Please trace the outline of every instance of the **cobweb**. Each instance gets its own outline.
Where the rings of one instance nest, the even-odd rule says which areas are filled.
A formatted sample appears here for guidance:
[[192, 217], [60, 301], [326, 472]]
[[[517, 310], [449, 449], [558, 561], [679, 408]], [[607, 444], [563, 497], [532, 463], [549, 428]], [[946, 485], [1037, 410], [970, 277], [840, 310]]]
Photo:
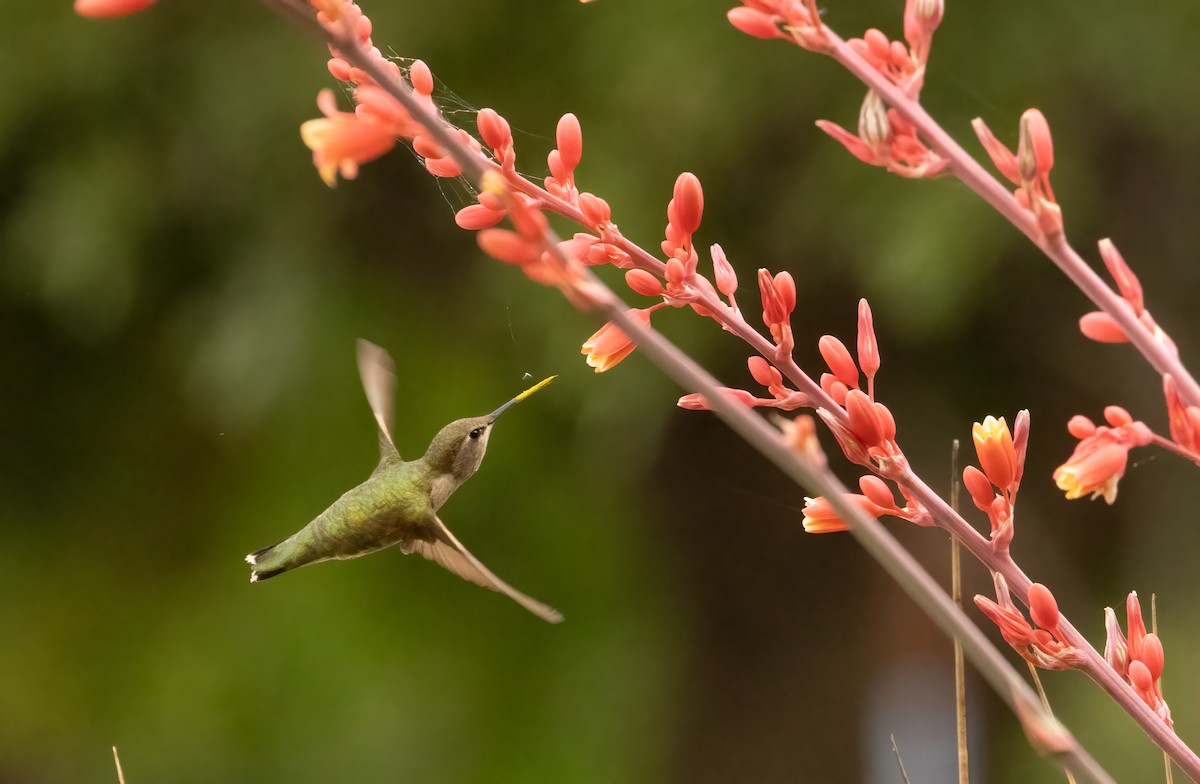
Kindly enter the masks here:
[[[478, 140], [479, 136], [476, 120], [479, 109], [455, 92], [435, 74], [433, 100], [444, 118], [450, 123], [466, 131]], [[478, 189], [464, 177], [449, 178], [428, 176], [435, 180], [445, 203], [452, 213], [475, 203]], [[398, 64], [407, 80], [414, 58], [401, 56], [389, 49], [388, 59]], [[538, 184], [547, 172], [543, 170], [535, 174], [518, 171], [521, 176]], [[513, 126], [513, 135], [545, 141], [547, 137], [522, 131]], [[412, 147], [410, 143], [404, 144], [421, 165], [424, 160]], [[344, 86], [348, 96], [350, 87]]]

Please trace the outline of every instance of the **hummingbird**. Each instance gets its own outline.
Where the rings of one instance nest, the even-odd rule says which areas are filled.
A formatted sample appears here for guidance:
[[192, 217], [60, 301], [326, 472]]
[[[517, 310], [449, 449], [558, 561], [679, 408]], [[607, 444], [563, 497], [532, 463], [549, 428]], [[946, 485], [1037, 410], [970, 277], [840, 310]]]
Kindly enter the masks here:
[[321, 561], [350, 559], [398, 545], [403, 554], [417, 553], [467, 580], [506, 595], [537, 616], [553, 624], [564, 620], [560, 612], [514, 589], [495, 575], [464, 547], [437, 515], [441, 506], [481, 465], [492, 429], [498, 417], [509, 408], [549, 384], [555, 376], [544, 379], [487, 415], [456, 420], [443, 427], [434, 437], [421, 459], [403, 461], [394, 443], [394, 397], [396, 381], [394, 361], [385, 349], [359, 338], [356, 355], [361, 381], [378, 429], [379, 463], [369, 478], [347, 492], [298, 532], [280, 543], [250, 553], [245, 559], [252, 567], [250, 582], [259, 582], [296, 568]]

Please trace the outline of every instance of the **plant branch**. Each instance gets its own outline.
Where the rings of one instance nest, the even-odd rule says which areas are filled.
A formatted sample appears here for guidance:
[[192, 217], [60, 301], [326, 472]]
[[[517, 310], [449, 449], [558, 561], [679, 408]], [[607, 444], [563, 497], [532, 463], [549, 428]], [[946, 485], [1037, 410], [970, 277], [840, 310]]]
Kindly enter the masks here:
[[[851, 533], [947, 635], [961, 639], [966, 654], [1003, 699], [1022, 717], [1054, 735], [1055, 744], [1047, 749], [1060, 765], [1089, 781], [1108, 782], [1111, 778], [1052, 717], [1045, 715], [1034, 692], [932, 578], [877, 521], [846, 500], [848, 491], [829, 470], [792, 451], [775, 428], [723, 391], [716, 379], [656, 332], [628, 316], [626, 305], [589, 270], [578, 271], [586, 282], [586, 296], [654, 362], [686, 390], [703, 393], [721, 419], [798, 484], [828, 498], [835, 511], [850, 524]], [[465, 176], [481, 188], [484, 175], [499, 168], [460, 143], [448, 124], [414, 99], [407, 85], [391, 77], [375, 60], [364, 54], [352, 38], [342, 37], [318, 24], [307, 7], [293, 0], [263, 0], [266, 4], [323, 38], [399, 102], [455, 160]], [[764, 338], [739, 317], [731, 320], [734, 331], [772, 359], [779, 359]], [[819, 401], [827, 396], [788, 358], [787, 374], [807, 381]], [[557, 238], [547, 231], [546, 244], [563, 265], [577, 265], [578, 261], [562, 257]], [[957, 518], [979, 543], [985, 542], [979, 534]], [[704, 302], [731, 311], [722, 302]]]

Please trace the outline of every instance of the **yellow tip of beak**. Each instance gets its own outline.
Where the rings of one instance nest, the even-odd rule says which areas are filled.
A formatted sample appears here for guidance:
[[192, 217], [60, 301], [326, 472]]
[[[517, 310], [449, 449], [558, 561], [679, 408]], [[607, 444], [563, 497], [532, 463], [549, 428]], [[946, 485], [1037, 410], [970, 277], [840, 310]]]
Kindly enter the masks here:
[[533, 386], [527, 389], [515, 397], [514, 401], [521, 401], [550, 384], [558, 376], [554, 375], [544, 379]]
[[557, 376], [551, 376], [532, 386], [504, 404], [489, 416], [494, 421], [499, 415], [512, 406], [518, 403], [546, 386], [554, 380]]

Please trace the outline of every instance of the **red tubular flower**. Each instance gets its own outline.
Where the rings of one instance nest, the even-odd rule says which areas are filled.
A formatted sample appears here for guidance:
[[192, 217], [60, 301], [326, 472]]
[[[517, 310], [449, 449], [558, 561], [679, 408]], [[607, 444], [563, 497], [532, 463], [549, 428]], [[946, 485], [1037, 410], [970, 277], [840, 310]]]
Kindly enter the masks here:
[[864, 495], [874, 503], [883, 508], [887, 509], [896, 508], [895, 500], [891, 490], [883, 480], [873, 475], [865, 475], [859, 478], [859, 486]]
[[1012, 183], [1018, 185], [1022, 182], [1015, 154], [998, 140], [981, 118], [975, 118], [972, 122], [972, 126], [976, 133], [979, 140], [999, 172]]
[[973, 598], [977, 606], [998, 628], [1005, 641], [1020, 652], [1022, 648], [1033, 644], [1037, 641], [1033, 629], [1024, 616], [1013, 608], [1003, 607], [987, 597], [981, 595], [977, 595]]
[[1130, 661], [1127, 670], [1127, 675], [1129, 683], [1139, 694], [1143, 694], [1152, 690], [1154, 679], [1148, 668], [1142, 661], [1134, 659]]
[[860, 112], [858, 135], [853, 134], [834, 123], [824, 120], [817, 120], [816, 125], [841, 144], [858, 159], [867, 164], [884, 168], [893, 173], [911, 179], [937, 177], [946, 170], [948, 162], [921, 141], [914, 126], [893, 110], [886, 109], [873, 92], [869, 92]]
[[490, 256], [505, 263], [523, 266], [532, 264], [540, 260], [541, 250], [536, 243], [517, 233], [506, 229], [498, 229], [492, 228], [480, 231], [477, 235], [477, 241], [481, 249]]
[[894, 418], [887, 406], [880, 402], [876, 401], [873, 404], [876, 415], [881, 425], [883, 437], [885, 442], [894, 442], [896, 434], [896, 426]]
[[1140, 658], [1142, 654], [1142, 644], [1147, 632], [1138, 597], [1136, 592], [1132, 591], [1127, 595], [1126, 606], [1128, 635], [1127, 639], [1129, 657], [1135, 659]]
[[[602, 373], [616, 366], [634, 350], [635, 344], [613, 322], [608, 322], [582, 345], [581, 353], [586, 355], [587, 364], [595, 369], [595, 373]], [[632, 309], [626, 312], [629, 317], [637, 320], [646, 327], [650, 326], [650, 309]]]
[[1087, 663], [1086, 658], [1059, 637], [1057, 605], [1048, 589], [1036, 583], [1031, 586], [1029, 594], [1030, 614], [1035, 624], [1030, 624], [1016, 607], [1009, 592], [1005, 578], [998, 573], [993, 575], [997, 598], [996, 602], [979, 594], [973, 599], [981, 611], [997, 625], [1002, 636], [1021, 656], [1034, 665], [1045, 669], [1060, 670], [1084, 667]]
[[738, 285], [736, 274], [720, 245], [714, 243], [710, 248], [710, 254], [713, 264], [715, 281], [719, 291], [732, 301]]
[[334, 107], [334, 98], [331, 90], [325, 89], [318, 95], [318, 105], [327, 117], [303, 122], [300, 128], [302, 140], [313, 152], [313, 161], [323, 181], [334, 188], [339, 174], [345, 179], [355, 179], [360, 164], [370, 161], [391, 150], [395, 145], [396, 137], [387, 126], [351, 113], [337, 111]]
[[1043, 234], [1050, 236], [1062, 233], [1063, 228], [1062, 213], [1051, 188], [1049, 174], [1054, 162], [1053, 146], [1048, 125], [1043, 114], [1038, 109], [1029, 109], [1022, 116], [1019, 126], [1019, 146], [1015, 156], [1006, 146], [999, 142], [981, 119], [976, 118], [972, 123], [978, 137], [1001, 174], [1018, 187], [1013, 196], [1023, 208], [1031, 212]]
[[[1023, 113], [1019, 126], [1018, 166], [1025, 180], [1032, 181], [1041, 178], [1047, 178], [1054, 162], [1053, 146], [1048, 123], [1040, 110], [1032, 108]], [[1048, 179], [1045, 183], [1048, 189]]]
[[762, 317], [765, 324], [769, 326], [780, 323], [786, 318], [782, 304], [774, 285], [774, 279], [766, 268], [759, 268], [758, 273], [758, 279], [763, 309]]
[[784, 440], [790, 449], [810, 461], [819, 468], [824, 468], [827, 464], [827, 458], [817, 438], [815, 420], [811, 415], [800, 415], [790, 420], [783, 420], [781, 426]]
[[1105, 624], [1107, 636], [1105, 650], [1105, 658], [1109, 665], [1127, 682], [1137, 694], [1159, 717], [1169, 727], [1173, 726], [1170, 709], [1163, 697], [1161, 682], [1165, 658], [1162, 644], [1156, 633], [1147, 633], [1136, 592], [1130, 592], [1126, 601], [1128, 638], [1123, 634], [1112, 608], [1105, 608]]
[[924, 23], [929, 17], [919, 18], [911, 12], [915, 11], [910, 0], [906, 15], [905, 31], [912, 47], [897, 41], [891, 41], [878, 29], [868, 29], [861, 39], [857, 38], [847, 41], [848, 46], [871, 66], [902, 90], [909, 97], [916, 99], [923, 83], [924, 67], [931, 41], [932, 29], [925, 27]]
[[627, 270], [625, 277], [627, 285], [634, 291], [644, 296], [661, 297], [665, 292], [661, 281], [650, 273], [640, 269]]
[[[804, 514], [802, 525], [805, 532], [814, 534], [839, 532], [849, 530], [849, 525], [840, 517], [825, 497], [805, 498]], [[876, 518], [893, 513], [890, 509], [879, 505], [866, 496], [857, 494], [845, 494], [845, 500], [860, 507], [864, 513]], [[891, 509], [898, 510], [893, 502]]]
[[824, 120], [819, 120], [815, 123], [817, 127], [842, 145], [859, 160], [870, 165], [881, 166], [886, 165], [873, 148], [858, 136], [849, 132], [835, 123]]
[[503, 175], [493, 171], [485, 173], [483, 182], [485, 191], [501, 198], [515, 230], [525, 237], [537, 243], [545, 243], [547, 238], [548, 222], [541, 209], [541, 205], [533, 202], [522, 195], [512, 191]]
[[605, 200], [590, 193], [580, 193], [578, 198], [580, 209], [587, 224], [594, 229], [602, 230], [606, 227], [611, 226], [611, 208]]
[[1028, 594], [1030, 617], [1038, 626], [1057, 635], [1059, 613], [1057, 603], [1049, 589], [1040, 583], [1033, 583], [1030, 588]]
[[1112, 504], [1117, 496], [1117, 485], [1125, 470], [1128, 457], [1128, 447], [1108, 440], [1100, 439], [1088, 439], [1080, 442], [1070, 459], [1055, 471], [1053, 477], [1059, 489], [1065, 491], [1067, 499], [1074, 499], [1090, 494], [1092, 498], [1103, 496], [1107, 503]]
[[818, 344], [818, 350], [838, 380], [850, 388], [858, 389], [859, 385], [859, 371], [852, 358], [849, 351], [841, 341], [831, 334], [820, 337]]
[[1084, 417], [1074, 417], [1069, 425], [1072, 434], [1082, 438], [1070, 458], [1055, 471], [1053, 476], [1058, 487], [1065, 492], [1069, 500], [1089, 495], [1093, 498], [1103, 496], [1109, 505], [1115, 501], [1118, 483], [1126, 468], [1130, 449], [1152, 443], [1154, 436], [1148, 427], [1141, 422], [1117, 416], [1114, 421], [1125, 423], [1115, 427], [1097, 427]]
[[1028, 409], [1023, 409], [1017, 413], [1013, 434], [1013, 442], [1015, 462], [1015, 474], [1013, 480], [1012, 493], [1016, 493], [1022, 480], [1029, 439], [1030, 425], [1030, 418]]
[[89, 18], [112, 18], [125, 16], [142, 11], [155, 4], [156, 0], [75, 0], [74, 9], [78, 15]]
[[1082, 334], [1091, 340], [1102, 343], [1125, 343], [1130, 341], [1124, 331], [1108, 313], [1101, 311], [1094, 311], [1086, 314], [1080, 318], [1079, 327]]
[[765, 387], [778, 387], [783, 385], [783, 379], [781, 373], [762, 357], [756, 355], [748, 358], [747, 362], [749, 370], [753, 378], [760, 384]]
[[[888, 146], [892, 136], [888, 115], [887, 108], [882, 99], [874, 90], [869, 90], [860, 108], [858, 127], [858, 136], [876, 153], [877, 157], [885, 160], [888, 156]], [[886, 37], [884, 41], [886, 46]]]
[[442, 158], [447, 154], [445, 149], [440, 146], [430, 137], [423, 133], [417, 135], [412, 138], [412, 142], [413, 150], [419, 155], [426, 158]]
[[869, 304], [865, 298], [860, 300], [858, 310], [858, 321], [857, 344], [858, 363], [869, 383], [878, 372], [881, 364], [877, 341], [873, 327], [873, 318]]
[[796, 306], [797, 294], [795, 282], [790, 272], [783, 271], [774, 276], [773, 284], [781, 305], [783, 320], [789, 320]]
[[1134, 421], [1132, 416], [1127, 410], [1122, 407], [1114, 405], [1109, 405], [1104, 408], [1104, 414], [1106, 422], [1114, 428], [1124, 428], [1132, 425]]
[[1200, 408], [1186, 405], [1179, 396], [1177, 386], [1171, 374], [1165, 374], [1164, 379], [1164, 394], [1169, 420], [1169, 428], [1172, 440], [1180, 447], [1193, 453], [1200, 452]]
[[[754, 407], [760, 405], [770, 405], [775, 401], [757, 398], [746, 390], [726, 387], [719, 387], [721, 392], [732, 397], [738, 402], [748, 407]], [[698, 393], [691, 393], [680, 398], [677, 403], [679, 407], [690, 410], [712, 410], [713, 406], [707, 397]]]
[[1076, 438], [1081, 440], [1089, 437], [1095, 434], [1097, 427], [1090, 419], [1082, 415], [1074, 415], [1068, 422], [1067, 426], [1068, 432]]
[[[354, 99], [356, 103], [355, 114], [365, 120], [372, 120], [388, 128], [393, 135], [413, 139], [415, 145], [415, 138], [426, 133], [424, 127], [415, 121], [404, 107], [388, 92], [373, 84], [366, 84], [355, 88]], [[427, 157], [439, 157], [446, 153], [433, 144], [431, 149], [439, 154], [431, 156], [424, 152], [419, 152]], [[330, 98], [330, 109], [334, 108]]]
[[455, 222], [461, 228], [475, 231], [494, 226], [504, 218], [505, 212], [493, 210], [481, 204], [474, 204], [463, 208], [455, 214]]
[[339, 57], [331, 57], [327, 62], [327, 69], [334, 79], [341, 82], [352, 82], [353, 67], [346, 61]]
[[844, 406], [848, 389], [843, 383], [830, 373], [823, 373], [820, 378], [820, 384], [823, 390], [833, 401], [839, 405]]
[[428, 172], [435, 177], [451, 179], [461, 176], [462, 170], [458, 163], [452, 157], [447, 156], [438, 158], [425, 158], [424, 165]]
[[776, 19], [780, 18], [757, 9], [743, 6], [729, 10], [726, 17], [732, 25], [742, 32], [757, 38], [764, 39], [780, 38], [785, 37]]
[[864, 392], [853, 388], [847, 394], [845, 406], [850, 428], [856, 437], [868, 448], [881, 446], [884, 439], [884, 428], [880, 420], [874, 404]]
[[794, 281], [789, 272], [782, 272], [772, 277], [767, 269], [763, 268], [758, 271], [758, 279], [763, 308], [763, 320], [781, 353], [790, 354], [794, 346], [790, 323], [790, 316], [795, 307], [796, 299], [796, 290]]
[[1122, 297], [1130, 304], [1136, 314], [1140, 315], [1144, 309], [1143, 291], [1139, 280], [1127, 264], [1111, 239], [1105, 238], [1098, 242], [1100, 254], [1107, 268], [1117, 285]]
[[680, 227], [686, 234], [693, 234], [700, 228], [703, 212], [703, 191], [699, 179], [693, 174], [689, 172], [683, 172], [677, 179], [674, 190], [674, 198], [678, 204]]
[[1157, 635], [1151, 632], [1144, 636], [1140, 660], [1144, 663], [1153, 680], [1158, 680], [1162, 674], [1165, 662], [1165, 654], [1162, 644]]
[[811, 51], [829, 52], [831, 47], [814, 0], [743, 0], [743, 8], [737, 8], [727, 12], [727, 19], [738, 29], [747, 34], [760, 38], [781, 37]]
[[963, 473], [963, 483], [975, 506], [985, 513], [990, 511], [996, 495], [991, 483], [981, 471], [973, 466], [967, 466]]
[[904, 17], [904, 35], [913, 53], [913, 59], [922, 64], [927, 60], [933, 34], [941, 22], [944, 14], [944, 0], [907, 0]]
[[582, 133], [580, 124], [576, 116], [570, 112], [561, 117], [556, 129], [556, 142], [563, 167], [569, 172], [573, 172], [579, 165], [582, 155]]
[[432, 74], [427, 64], [418, 59], [413, 61], [410, 67], [408, 77], [415, 93], [419, 96], [428, 97], [432, 95], [434, 88], [434, 82]]
[[1115, 613], [1112, 608], [1106, 607], [1104, 611], [1106, 635], [1106, 641], [1104, 655], [1106, 661], [1122, 678], [1126, 677], [1128, 661], [1127, 641]]
[[476, 121], [478, 130], [483, 141], [490, 149], [497, 150], [510, 145], [513, 141], [510, 126], [504, 118], [492, 109], [486, 108], [478, 112]]
[[1003, 417], [997, 419], [989, 415], [980, 423], [974, 423], [972, 430], [973, 441], [984, 473], [992, 484], [1006, 492], [1010, 492], [1017, 473], [1015, 451], [1011, 434]]

